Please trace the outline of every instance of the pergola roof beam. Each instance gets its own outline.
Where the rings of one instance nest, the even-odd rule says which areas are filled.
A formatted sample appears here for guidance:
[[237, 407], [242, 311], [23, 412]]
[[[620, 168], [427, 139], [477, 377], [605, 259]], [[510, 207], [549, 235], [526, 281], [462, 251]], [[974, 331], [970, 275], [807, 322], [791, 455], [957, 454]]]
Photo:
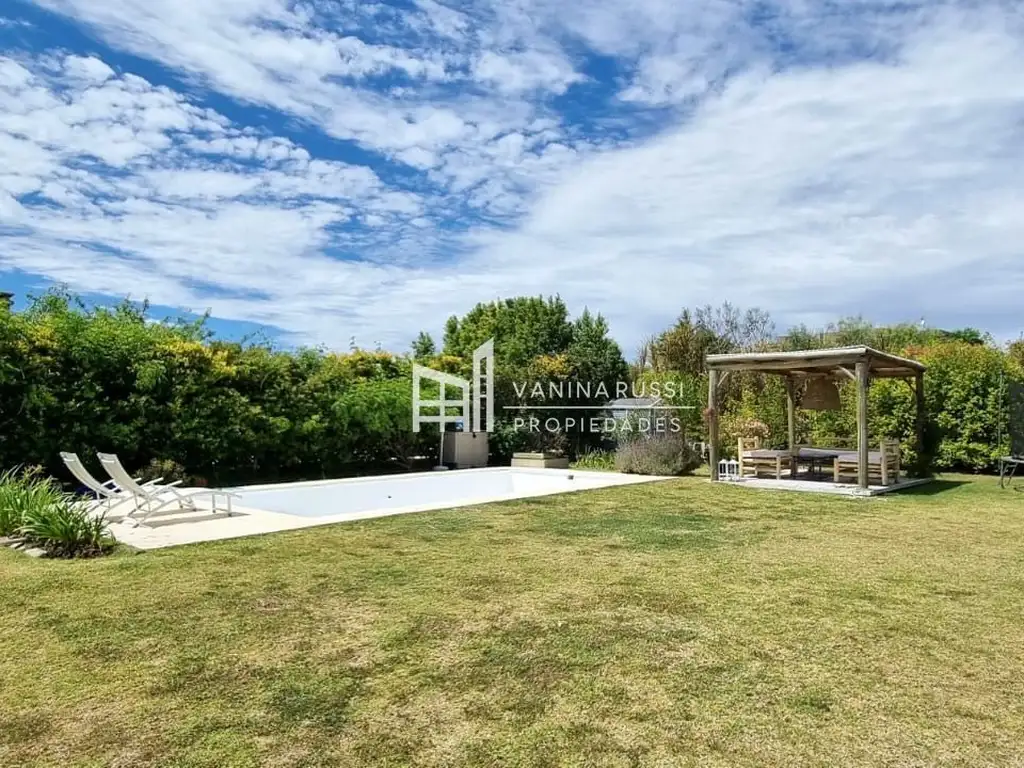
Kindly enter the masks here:
[[751, 371], [786, 375], [796, 373], [833, 372], [838, 368], [854, 371], [858, 363], [866, 363], [872, 377], [912, 377], [927, 370], [923, 363], [861, 346], [841, 348], [790, 352], [742, 353], [735, 354], [710, 355], [706, 358], [707, 368], [722, 371]]

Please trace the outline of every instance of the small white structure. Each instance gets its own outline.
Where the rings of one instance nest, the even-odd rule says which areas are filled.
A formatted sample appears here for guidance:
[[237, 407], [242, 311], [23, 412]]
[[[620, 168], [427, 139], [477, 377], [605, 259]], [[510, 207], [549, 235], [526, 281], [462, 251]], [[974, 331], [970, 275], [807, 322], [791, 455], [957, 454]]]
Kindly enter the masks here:
[[719, 479], [727, 481], [736, 481], [740, 479], [740, 467], [739, 462], [735, 459], [726, 460], [724, 459], [719, 462], [718, 468], [719, 472]]
[[607, 403], [605, 407], [614, 419], [621, 422], [631, 418], [643, 418], [652, 419], [663, 405], [663, 400], [659, 397], [641, 397], [637, 398], [618, 398]]

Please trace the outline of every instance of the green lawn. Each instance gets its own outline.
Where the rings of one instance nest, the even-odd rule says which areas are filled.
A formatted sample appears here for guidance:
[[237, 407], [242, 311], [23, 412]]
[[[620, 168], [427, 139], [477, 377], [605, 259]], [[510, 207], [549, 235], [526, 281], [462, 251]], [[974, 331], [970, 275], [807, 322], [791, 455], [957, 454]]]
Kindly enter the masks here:
[[1024, 494], [1000, 490], [994, 481], [949, 477], [916, 493], [863, 501], [712, 486], [698, 478], [442, 512], [417, 514], [94, 561], [38, 561], [0, 550], [0, 764], [72, 766], [773, 766], [1024, 766]]

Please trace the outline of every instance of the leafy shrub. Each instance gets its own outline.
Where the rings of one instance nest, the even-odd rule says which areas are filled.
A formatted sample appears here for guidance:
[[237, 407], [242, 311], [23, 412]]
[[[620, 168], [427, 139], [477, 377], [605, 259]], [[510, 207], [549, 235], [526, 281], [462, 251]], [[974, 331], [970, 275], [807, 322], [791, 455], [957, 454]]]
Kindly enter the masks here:
[[25, 512], [18, 533], [28, 543], [44, 548], [51, 557], [69, 558], [98, 556], [110, 550], [115, 542], [108, 532], [108, 524], [103, 515], [92, 515], [87, 506], [73, 499], [69, 494], [59, 493], [51, 504], [33, 506]]
[[[1006, 399], [1007, 388], [1011, 383], [1022, 381], [1022, 372], [1014, 361], [998, 349], [962, 343], [945, 343], [921, 351], [919, 358], [928, 365], [925, 387], [928, 415], [926, 449], [934, 452], [934, 466], [939, 469], [965, 468], [977, 471], [992, 468], [1009, 447], [1008, 438], [1009, 416]], [[913, 435], [913, 401], [908, 390], [899, 393], [902, 407], [887, 403], [886, 432], [898, 437]]]
[[359, 382], [335, 402], [332, 415], [340, 428], [360, 437], [360, 443], [351, 450], [355, 460], [366, 465], [380, 465], [393, 461], [402, 468], [409, 468], [417, 456], [433, 454], [437, 449], [437, 435], [432, 440], [429, 432], [412, 432], [412, 384], [410, 380], [395, 379], [382, 381], [371, 380]]
[[180, 464], [170, 459], [158, 459], [154, 458], [140, 473], [141, 482], [151, 481], [162, 477], [161, 483], [167, 483], [175, 481], [186, 481], [186, 472], [184, 467]]
[[527, 432], [525, 442], [526, 450], [531, 452], [546, 453], [564, 456], [568, 452], [569, 441], [564, 432], [541, 429]]
[[74, 496], [63, 491], [53, 479], [43, 476], [38, 468], [23, 469], [17, 468], [0, 474], [0, 535], [19, 537], [29, 544], [43, 548], [53, 557], [83, 557], [101, 554], [112, 547], [114, 541], [107, 531], [107, 524], [103, 517], [92, 517], [87, 506], [76, 500]]
[[533, 430], [525, 427], [517, 429], [513, 422], [498, 422], [489, 435], [489, 451], [492, 462], [499, 464], [507, 464], [516, 452], [540, 452], [566, 455], [569, 450], [569, 440], [563, 432], [552, 432], [545, 429]]
[[495, 427], [489, 435], [489, 447], [490, 457], [493, 462], [499, 464], [507, 464], [511, 459], [514, 453], [528, 450], [527, 432], [521, 430], [517, 430], [512, 422], [498, 422]]
[[746, 418], [736, 420], [735, 427], [736, 433], [741, 436], [752, 438], [758, 437], [765, 441], [770, 437], [771, 433], [770, 427], [763, 422], [756, 419]]
[[616, 453], [612, 451], [600, 450], [592, 450], [582, 453], [573, 464], [576, 469], [591, 470], [612, 471], [616, 469]]
[[735, 399], [731, 400], [723, 393], [720, 405], [720, 434], [724, 444], [725, 454], [731, 456], [735, 454], [739, 438], [760, 437], [764, 447], [780, 447], [786, 443], [788, 436], [788, 420], [784, 384], [780, 377], [772, 377], [755, 374], [740, 373], [727, 379], [726, 391], [733, 388]]
[[[267, 344], [214, 341], [202, 322], [149, 323], [146, 308], [126, 303], [114, 308], [91, 308], [57, 290], [42, 297], [24, 311], [0, 312], [0, 403], [16, 407], [0, 407], [0, 467], [24, 461], [43, 463], [50, 473], [67, 476], [57, 454], [65, 449], [87, 456], [98, 450], [117, 452], [127, 466], [175, 479], [187, 466], [186, 484], [226, 485], [349, 474], [355, 469], [409, 464], [421, 455], [437, 456], [437, 432], [411, 433], [411, 359], [378, 351], [275, 350]], [[925, 455], [916, 456], [914, 395], [904, 382], [875, 381], [870, 392], [871, 443], [890, 437], [903, 440], [905, 464], [942, 469], [988, 469], [1008, 449], [1006, 387], [1024, 381], [1024, 340], [1002, 350], [972, 328], [949, 332], [906, 326], [875, 328], [861, 319], [842, 321], [818, 332], [802, 327], [768, 344], [762, 317], [716, 319], [702, 310], [648, 344], [635, 376], [644, 385], [682, 383], [665, 404], [687, 407], [678, 414], [690, 437], [707, 434], [699, 419], [708, 394], [705, 353], [750, 348], [787, 350], [864, 344], [926, 362], [927, 440]], [[620, 353], [600, 319], [586, 314], [571, 324], [562, 301], [523, 298], [482, 305], [447, 324], [443, 353], [427, 360], [433, 368], [469, 377], [473, 350], [492, 335], [498, 344], [495, 401], [528, 405], [515, 390], [515, 382], [617, 382], [625, 377]], [[721, 384], [715, 406], [720, 418], [721, 456], [734, 454], [738, 437], [754, 419], [767, 427], [766, 447], [783, 447], [789, 442], [785, 390], [781, 376], [735, 372]], [[844, 382], [839, 411], [798, 411], [797, 442], [847, 448], [856, 438], [856, 387]], [[492, 459], [503, 462], [540, 438], [501, 422], [490, 438]], [[598, 437], [571, 434], [566, 453], [602, 447]], [[13, 509], [8, 502], [0, 528], [12, 526]], [[430, 346], [424, 338], [418, 350], [425, 356]], [[622, 443], [638, 438], [619, 432]], [[568, 402], [549, 400], [551, 408]]]
[[8, 536], [17, 534], [26, 516], [32, 511], [47, 508], [59, 502], [63, 495], [61, 491], [51, 479], [42, 476], [37, 468], [14, 468], [0, 474], [0, 536]]
[[654, 435], [621, 443], [616, 451], [615, 460], [616, 469], [622, 472], [635, 474], [672, 476], [690, 473], [700, 464], [700, 457], [680, 433], [667, 433]]

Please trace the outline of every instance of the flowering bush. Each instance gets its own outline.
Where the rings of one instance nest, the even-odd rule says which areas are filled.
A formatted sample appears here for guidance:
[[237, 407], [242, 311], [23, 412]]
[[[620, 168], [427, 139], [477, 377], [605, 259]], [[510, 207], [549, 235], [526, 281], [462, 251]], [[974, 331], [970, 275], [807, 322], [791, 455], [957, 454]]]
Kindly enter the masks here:
[[644, 475], [676, 476], [690, 473], [700, 464], [701, 458], [695, 449], [678, 433], [666, 433], [648, 436], [626, 442], [620, 443], [615, 455], [615, 468], [621, 472]]
[[767, 440], [771, 433], [770, 427], [762, 421], [752, 418], [740, 418], [733, 423], [732, 429], [738, 436], [754, 438], [755, 437]]

